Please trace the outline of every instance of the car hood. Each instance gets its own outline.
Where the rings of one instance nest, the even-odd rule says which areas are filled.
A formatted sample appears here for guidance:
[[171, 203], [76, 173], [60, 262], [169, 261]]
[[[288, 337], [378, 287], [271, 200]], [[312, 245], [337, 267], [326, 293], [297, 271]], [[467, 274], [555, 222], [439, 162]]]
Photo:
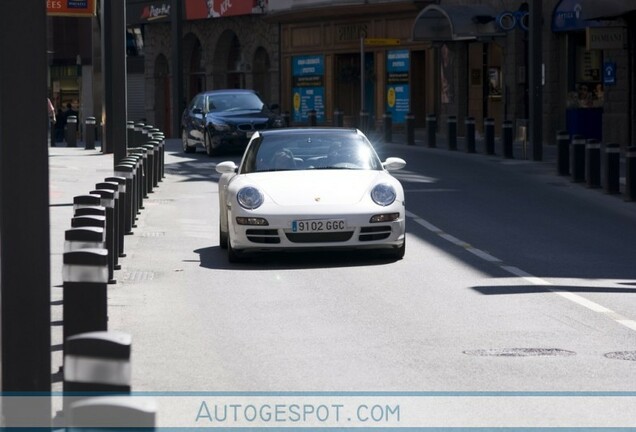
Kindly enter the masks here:
[[355, 204], [367, 197], [372, 187], [376, 184], [382, 182], [390, 183], [395, 185], [398, 181], [384, 171], [370, 170], [299, 170], [297, 171], [283, 171], [263, 173], [255, 173], [237, 176], [237, 187], [250, 185], [258, 188], [268, 197], [277, 204], [283, 206], [312, 205], [320, 204], [329, 205], [338, 205]]

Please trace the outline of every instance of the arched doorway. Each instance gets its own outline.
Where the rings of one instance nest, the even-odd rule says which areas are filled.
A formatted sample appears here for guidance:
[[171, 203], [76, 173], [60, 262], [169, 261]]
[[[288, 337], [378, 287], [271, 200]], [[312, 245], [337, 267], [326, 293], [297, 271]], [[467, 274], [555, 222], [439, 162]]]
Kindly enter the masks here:
[[253, 76], [253, 87], [264, 99], [267, 103], [271, 103], [271, 90], [270, 67], [270, 61], [268, 53], [263, 47], [259, 47], [255, 52], [252, 66]]
[[206, 89], [205, 61], [202, 46], [198, 37], [194, 33], [189, 33], [184, 37], [183, 44], [183, 53], [184, 51], [183, 64], [184, 80], [183, 93], [186, 100], [184, 103], [186, 104], [198, 93]]
[[155, 89], [154, 93], [155, 103], [155, 123], [159, 129], [163, 131], [167, 136], [171, 136], [171, 126], [170, 81], [169, 64], [167, 59], [162, 53], [155, 59]]
[[245, 73], [248, 66], [244, 59], [240, 42], [236, 34], [230, 30], [226, 30], [220, 36], [216, 46], [214, 61], [214, 82], [215, 88], [245, 88]]

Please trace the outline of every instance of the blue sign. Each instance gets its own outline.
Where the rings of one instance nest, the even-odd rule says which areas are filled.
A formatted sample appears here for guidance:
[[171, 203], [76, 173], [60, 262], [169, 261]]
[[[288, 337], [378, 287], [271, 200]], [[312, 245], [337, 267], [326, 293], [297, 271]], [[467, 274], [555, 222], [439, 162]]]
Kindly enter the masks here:
[[316, 56], [295, 56], [292, 60], [293, 84], [292, 92], [293, 94], [293, 121], [298, 122], [306, 122], [308, 118], [308, 112], [312, 110], [316, 110], [316, 118], [317, 122], [324, 122], [324, 59], [322, 55]]
[[582, 30], [588, 27], [598, 27], [604, 25], [600, 21], [590, 20], [585, 20], [581, 19], [583, 8], [583, 6], [589, 6], [580, 0], [561, 0], [554, 10], [552, 18], [552, 32], [569, 31]]
[[387, 60], [386, 111], [391, 113], [393, 123], [404, 123], [406, 116], [410, 109], [410, 90], [409, 81], [410, 59], [410, 52], [407, 50], [392, 50], [387, 52]]
[[616, 62], [604, 62], [603, 67], [603, 85], [616, 85]]

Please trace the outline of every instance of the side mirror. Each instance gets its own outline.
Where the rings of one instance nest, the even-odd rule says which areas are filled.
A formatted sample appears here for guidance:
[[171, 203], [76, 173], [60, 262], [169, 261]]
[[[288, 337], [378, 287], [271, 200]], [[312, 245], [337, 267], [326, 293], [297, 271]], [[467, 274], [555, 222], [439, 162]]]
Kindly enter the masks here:
[[406, 163], [403, 159], [395, 157], [388, 157], [382, 164], [385, 169], [389, 171], [392, 171], [402, 169], [406, 164]]
[[216, 165], [216, 168], [215, 168], [218, 173], [223, 174], [236, 173], [238, 169], [238, 167], [235, 162], [231, 161], [226, 161], [220, 163]]

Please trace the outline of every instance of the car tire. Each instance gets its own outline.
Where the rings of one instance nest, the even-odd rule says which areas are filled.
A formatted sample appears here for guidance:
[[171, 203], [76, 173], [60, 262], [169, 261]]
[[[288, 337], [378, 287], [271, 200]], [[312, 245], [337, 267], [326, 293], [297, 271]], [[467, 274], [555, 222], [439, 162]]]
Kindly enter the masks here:
[[227, 250], [228, 248], [228, 233], [223, 231], [219, 223], [219, 245], [221, 249]]
[[187, 133], [186, 129], [182, 129], [182, 144], [184, 153], [194, 153], [196, 149], [195, 147], [192, 147], [188, 145], [187, 140]]
[[209, 132], [204, 133], [204, 143], [206, 154], [211, 157], [215, 155], [217, 153], [216, 152], [212, 145], [212, 140], [211, 140]]
[[229, 235], [229, 232], [228, 234], [227, 248], [228, 256], [228, 261], [231, 263], [240, 263], [245, 261], [244, 255], [243, 254], [232, 247]]
[[393, 259], [398, 260], [402, 260], [405, 255], [406, 238], [400, 247], [393, 249], [392, 249], [390, 254]]

